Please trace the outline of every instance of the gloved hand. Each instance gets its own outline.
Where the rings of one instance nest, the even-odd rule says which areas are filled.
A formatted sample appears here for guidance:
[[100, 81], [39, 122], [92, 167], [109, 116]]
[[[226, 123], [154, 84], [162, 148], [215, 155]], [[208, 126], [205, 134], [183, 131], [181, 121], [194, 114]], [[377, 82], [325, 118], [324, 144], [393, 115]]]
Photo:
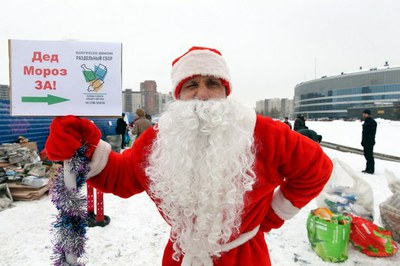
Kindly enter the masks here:
[[270, 208], [267, 214], [263, 220], [261, 224], [261, 230], [264, 232], [268, 232], [272, 229], [277, 229], [281, 227], [284, 223], [284, 219], [283, 221], [274, 211], [271, 207]]
[[45, 145], [47, 155], [50, 160], [61, 161], [72, 158], [75, 153], [83, 144], [87, 144], [86, 156], [91, 157], [101, 137], [101, 133], [94, 123], [87, 119], [70, 115], [63, 117], [56, 117], [52, 122], [50, 126], [50, 133]]

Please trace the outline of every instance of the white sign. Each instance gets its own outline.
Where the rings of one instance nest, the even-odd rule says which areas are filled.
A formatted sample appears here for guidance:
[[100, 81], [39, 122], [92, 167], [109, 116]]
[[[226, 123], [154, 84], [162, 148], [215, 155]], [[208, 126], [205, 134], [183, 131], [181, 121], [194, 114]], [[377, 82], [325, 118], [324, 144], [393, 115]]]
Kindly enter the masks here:
[[122, 43], [114, 43], [83, 42], [67, 41], [39, 41], [9, 40], [10, 69], [11, 105], [11, 115], [16, 116], [62, 116], [70, 114], [81, 116], [120, 116], [122, 111], [122, 77], [121, 73], [122, 65]]

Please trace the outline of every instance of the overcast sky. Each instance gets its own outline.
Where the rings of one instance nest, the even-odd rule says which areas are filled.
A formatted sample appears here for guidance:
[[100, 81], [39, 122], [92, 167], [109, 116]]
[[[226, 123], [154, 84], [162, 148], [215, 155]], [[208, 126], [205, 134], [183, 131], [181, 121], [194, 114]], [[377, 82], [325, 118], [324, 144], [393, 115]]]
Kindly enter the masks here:
[[301, 82], [325, 75], [331, 76], [344, 72], [357, 70], [361, 65], [365, 68], [382, 66], [386, 60], [391, 65], [400, 65], [400, 1], [396, 0], [333, 0], [217, 1], [161, 0], [157, 1], [87, 0], [8, 0], [0, 3], [0, 84], [9, 84], [8, 71], [8, 39], [39, 40], [66, 40], [112, 42], [121, 42], [123, 46], [123, 89], [128, 88], [138, 90], [140, 82], [147, 80], [157, 80], [158, 91], [166, 93], [170, 91], [170, 71], [172, 61], [193, 46], [208, 46], [220, 50], [230, 66], [233, 86], [232, 97], [254, 107], [256, 101], [265, 98], [293, 98], [295, 85]]

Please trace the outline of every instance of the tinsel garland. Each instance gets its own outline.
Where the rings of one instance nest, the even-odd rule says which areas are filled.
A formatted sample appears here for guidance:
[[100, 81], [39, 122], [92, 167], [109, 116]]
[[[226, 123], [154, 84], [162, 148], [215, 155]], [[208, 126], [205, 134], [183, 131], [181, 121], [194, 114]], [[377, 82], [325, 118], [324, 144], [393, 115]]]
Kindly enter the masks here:
[[87, 221], [87, 196], [80, 191], [86, 180], [87, 175], [89, 171], [89, 160], [85, 155], [86, 147], [84, 144], [74, 155], [70, 162], [71, 171], [76, 177], [76, 188], [67, 188], [64, 181], [64, 167], [59, 168], [53, 180], [53, 185], [50, 191], [51, 195], [51, 200], [58, 210], [56, 221], [52, 223], [53, 226], [51, 230], [53, 235], [52, 241], [54, 246], [52, 258], [54, 266], [81, 265], [85, 264], [77, 262], [72, 264], [67, 261], [67, 254], [71, 255], [77, 259], [82, 257], [85, 252]]

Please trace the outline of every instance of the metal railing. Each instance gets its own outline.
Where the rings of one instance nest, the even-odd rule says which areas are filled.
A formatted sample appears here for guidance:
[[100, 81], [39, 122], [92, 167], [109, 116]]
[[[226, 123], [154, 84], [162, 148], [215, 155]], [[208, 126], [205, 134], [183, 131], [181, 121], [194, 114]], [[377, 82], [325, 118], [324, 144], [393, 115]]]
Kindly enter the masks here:
[[[332, 149], [344, 152], [346, 152], [363, 155], [364, 154], [362, 149], [359, 149], [334, 143], [323, 141], [320, 144], [321, 146]], [[380, 159], [389, 161], [400, 162], [400, 157], [395, 156], [381, 153], [375, 153], [374, 151], [374, 158], [376, 159]]]

